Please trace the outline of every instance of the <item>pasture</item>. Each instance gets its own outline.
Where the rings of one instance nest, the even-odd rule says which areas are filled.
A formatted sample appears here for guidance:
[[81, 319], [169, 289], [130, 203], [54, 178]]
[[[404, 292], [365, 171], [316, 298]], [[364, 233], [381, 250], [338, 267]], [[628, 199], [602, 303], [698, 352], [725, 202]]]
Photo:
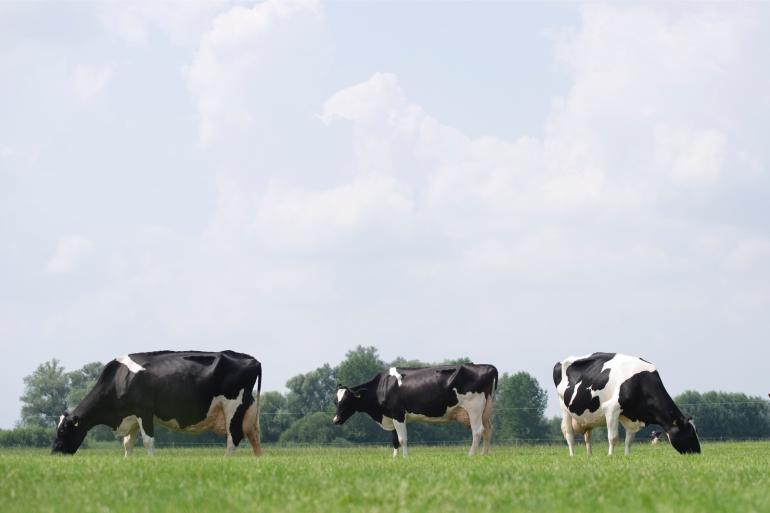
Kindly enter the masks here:
[[589, 459], [581, 450], [570, 460], [564, 446], [494, 446], [490, 457], [467, 458], [464, 447], [440, 447], [412, 446], [409, 459], [392, 459], [389, 447], [347, 448], [265, 448], [263, 458], [255, 459], [243, 447], [230, 459], [223, 458], [223, 448], [161, 449], [150, 459], [139, 446], [127, 461], [118, 448], [85, 449], [72, 457], [50, 456], [46, 450], [0, 450], [0, 511], [9, 513], [38, 512], [228, 512], [411, 512], [434, 511], [450, 512], [513, 511], [574, 512], [578, 511], [745, 512], [770, 511], [770, 442], [744, 442], [740, 443], [705, 443], [701, 456], [681, 456], [667, 445], [636, 444], [631, 458], [620, 455], [608, 458], [602, 443], [595, 443], [595, 455]]

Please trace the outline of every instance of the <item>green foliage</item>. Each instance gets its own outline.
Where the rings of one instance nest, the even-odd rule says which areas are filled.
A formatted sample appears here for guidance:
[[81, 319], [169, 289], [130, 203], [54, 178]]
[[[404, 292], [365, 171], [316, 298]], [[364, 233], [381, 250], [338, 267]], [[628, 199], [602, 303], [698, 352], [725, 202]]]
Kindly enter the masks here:
[[685, 415], [692, 416], [700, 438], [731, 439], [764, 438], [770, 436], [770, 402], [760, 397], [751, 396], [741, 393], [734, 393], [710, 391], [702, 394], [695, 391], [687, 391], [674, 398], [676, 402]]
[[67, 381], [69, 390], [67, 394], [66, 402], [69, 410], [73, 409], [85, 396], [95, 384], [104, 366], [101, 362], [91, 362], [79, 369], [66, 374]]
[[69, 380], [63, 368], [56, 358], [39, 365], [32, 374], [24, 378], [25, 389], [24, 394], [20, 398], [23, 404], [21, 411], [21, 425], [25, 427], [45, 427], [50, 428], [55, 427], [61, 414], [66, 410], [69, 390]]
[[287, 404], [289, 412], [303, 416], [315, 412], [333, 410], [333, 399], [336, 387], [334, 371], [327, 363], [313, 371], [295, 376], [287, 381], [286, 385], [289, 390], [287, 397]]
[[299, 443], [312, 444], [329, 443], [335, 440], [339, 433], [331, 421], [330, 415], [322, 412], [316, 412], [302, 418], [293, 423], [286, 431], [281, 434], [280, 439], [281, 443]]
[[50, 428], [38, 427], [21, 427], [9, 430], [0, 430], [0, 447], [51, 447], [54, 436], [54, 430]]
[[260, 436], [263, 443], [277, 442], [280, 436], [298, 417], [290, 414], [286, 397], [280, 393], [275, 391], [269, 391], [261, 393], [260, 404]]
[[447, 359], [441, 362], [440, 365], [457, 365], [468, 364], [473, 363], [471, 359], [467, 357], [458, 357], [460, 358], [451, 359]]
[[532, 439], [547, 438], [549, 434], [548, 427], [543, 415], [547, 404], [547, 393], [539, 384], [536, 378], [525, 372], [519, 372], [512, 375], [504, 374], [499, 379], [494, 421], [496, 438], [505, 440], [510, 439]]
[[335, 369], [335, 373], [337, 381], [342, 384], [348, 386], [355, 386], [370, 381], [373, 377], [384, 369], [387, 365], [378, 357], [378, 350], [374, 347], [364, 347], [359, 345], [354, 349], [347, 352], [346, 357]]
[[431, 364], [414, 359], [407, 359], [403, 357], [399, 356], [386, 366], [389, 367], [397, 367], [414, 368], [427, 367], [431, 365]]

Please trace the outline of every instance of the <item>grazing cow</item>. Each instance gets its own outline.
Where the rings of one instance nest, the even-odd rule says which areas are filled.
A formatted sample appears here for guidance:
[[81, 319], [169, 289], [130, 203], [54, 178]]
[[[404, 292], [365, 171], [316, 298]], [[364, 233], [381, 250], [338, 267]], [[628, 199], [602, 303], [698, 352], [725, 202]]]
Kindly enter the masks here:
[[555, 365], [553, 375], [563, 415], [562, 431], [568, 444], [570, 456], [574, 455], [574, 433], [582, 433], [585, 437], [587, 452], [591, 454], [590, 436], [593, 427], [607, 425], [610, 456], [618, 439], [619, 423], [626, 429], [625, 454], [630, 454], [630, 446], [637, 431], [646, 424], [662, 425], [675, 449], [681, 453], [700, 453], [700, 446], [696, 431], [691, 419], [682, 414], [666, 391], [654, 365], [640, 358], [614, 353], [595, 353], [584, 357], [571, 357]]
[[497, 369], [491, 365], [462, 364], [421, 368], [393, 367], [378, 374], [369, 382], [350, 388], [338, 384], [336, 395], [336, 414], [332, 421], [339, 426], [356, 412], [365, 412], [386, 430], [393, 431], [393, 457], [397, 455], [399, 446], [402, 446], [403, 456], [407, 457], [407, 437], [406, 422], [445, 423], [456, 420], [472, 430], [472, 443], [469, 454], [476, 454], [480, 439], [483, 435], [483, 454], [488, 454], [492, 428], [491, 420], [498, 377]]
[[[154, 427], [156, 423], [180, 432], [195, 433], [211, 430], [227, 437], [227, 455], [231, 455], [244, 436], [248, 438], [257, 457], [260, 453], [258, 413], [261, 382], [261, 363], [251, 356], [227, 350], [222, 352], [174, 351], [162, 351], [124, 355], [113, 360], [105, 366], [95, 385], [70, 414], [66, 412], [61, 416], [51, 453], [75, 454], [90, 428], [100, 424], [109, 425], [122, 440], [126, 457], [131, 453], [137, 434], [141, 432], [144, 445], [150, 455], [154, 454]], [[251, 395], [257, 382], [257, 401]]]

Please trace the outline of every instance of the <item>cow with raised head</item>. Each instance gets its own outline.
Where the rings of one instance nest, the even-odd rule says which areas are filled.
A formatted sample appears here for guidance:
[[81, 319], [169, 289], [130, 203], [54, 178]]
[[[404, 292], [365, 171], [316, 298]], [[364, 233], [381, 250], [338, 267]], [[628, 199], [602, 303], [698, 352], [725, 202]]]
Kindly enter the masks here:
[[557, 390], [563, 417], [561, 428], [568, 445], [570, 456], [574, 455], [574, 433], [584, 434], [587, 452], [591, 454], [590, 435], [594, 427], [606, 425], [608, 434], [609, 454], [612, 455], [619, 436], [619, 424], [623, 424], [626, 432], [625, 445], [625, 455], [630, 454], [630, 447], [635, 435], [643, 426], [651, 424], [660, 425], [665, 431], [673, 447], [680, 453], [700, 453], [701, 449], [695, 427], [690, 418], [683, 415], [667, 392], [654, 365], [640, 358], [616, 353], [595, 353], [588, 356], [568, 358], [556, 364], [553, 370], [553, 377]]
[[[231, 351], [213, 352], [185, 351], [158, 351], [125, 355], [112, 360], [104, 367], [95, 385], [71, 413], [64, 412], [59, 421], [51, 453], [75, 454], [91, 427], [101, 424], [111, 427], [122, 440], [126, 458], [131, 452], [137, 435], [141, 432], [144, 445], [150, 455], [154, 454], [154, 426], [158, 424], [179, 432], [198, 433], [211, 430], [227, 437], [226, 455], [230, 455], [244, 437], [248, 438], [256, 457], [260, 454], [258, 413], [261, 382], [261, 363], [251, 356]], [[257, 384], [257, 400], [252, 396], [255, 383]]]
[[353, 387], [338, 385], [335, 398], [336, 406], [335, 424], [341, 425], [356, 412], [365, 412], [385, 430], [393, 431], [393, 456], [397, 456], [399, 445], [402, 449], [403, 457], [408, 456], [406, 422], [445, 423], [456, 420], [472, 430], [472, 443], [469, 454], [477, 453], [479, 442], [483, 438], [483, 455], [488, 453], [492, 427], [491, 422], [498, 377], [497, 369], [491, 365], [462, 364], [419, 368], [393, 367], [378, 374], [369, 382]]

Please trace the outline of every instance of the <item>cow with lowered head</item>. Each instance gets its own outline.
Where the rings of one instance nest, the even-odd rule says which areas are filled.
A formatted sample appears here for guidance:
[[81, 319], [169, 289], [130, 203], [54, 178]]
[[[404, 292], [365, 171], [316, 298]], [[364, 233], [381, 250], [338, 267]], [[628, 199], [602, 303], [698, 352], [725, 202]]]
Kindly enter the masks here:
[[407, 421], [435, 423], [459, 422], [472, 430], [472, 443], [469, 454], [474, 455], [483, 436], [483, 455], [488, 453], [492, 428], [491, 421], [498, 376], [497, 369], [491, 365], [462, 364], [421, 368], [393, 367], [376, 375], [369, 382], [353, 387], [338, 385], [336, 396], [336, 414], [332, 421], [340, 426], [357, 411], [366, 413], [385, 430], [393, 431], [393, 457], [397, 455], [399, 446], [402, 446], [403, 456], [407, 456]]
[[574, 455], [574, 433], [584, 434], [587, 452], [591, 454], [591, 430], [597, 426], [606, 425], [608, 434], [609, 454], [612, 455], [619, 436], [619, 424], [623, 424], [626, 432], [625, 445], [625, 455], [630, 454], [630, 446], [636, 433], [645, 425], [654, 424], [663, 427], [673, 447], [680, 453], [700, 453], [701, 449], [695, 427], [690, 418], [683, 415], [667, 392], [654, 365], [640, 358], [616, 353], [595, 353], [588, 356], [568, 358], [556, 364], [553, 371], [553, 377], [557, 390], [563, 417], [561, 428], [568, 445], [570, 456]]
[[[146, 353], [136, 353], [119, 357], [107, 364], [93, 387], [71, 413], [64, 412], [59, 421], [51, 453], [75, 454], [89, 430], [99, 424], [108, 425], [122, 439], [126, 458], [130, 453], [139, 432], [150, 455], [154, 454], [154, 425], [159, 424], [179, 432], [196, 433], [212, 430], [227, 438], [227, 455], [231, 454], [244, 437], [248, 438], [255, 455], [260, 455], [258, 411], [261, 382], [261, 363], [251, 356], [231, 351], [213, 352], [183, 351], [159, 351]], [[252, 394], [257, 383], [257, 400]]]

